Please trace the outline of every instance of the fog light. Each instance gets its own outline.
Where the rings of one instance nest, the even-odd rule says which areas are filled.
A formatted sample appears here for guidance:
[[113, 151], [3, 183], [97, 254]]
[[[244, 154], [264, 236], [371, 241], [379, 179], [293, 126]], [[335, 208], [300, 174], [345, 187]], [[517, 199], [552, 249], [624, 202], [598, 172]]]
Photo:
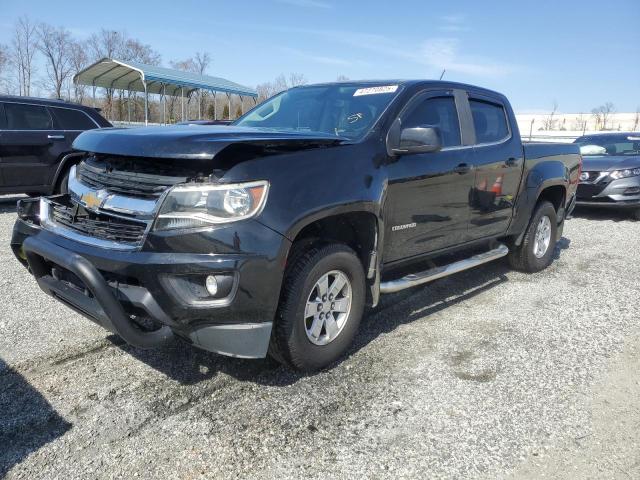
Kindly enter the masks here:
[[212, 275], [206, 276], [205, 285], [208, 292], [211, 296], [215, 296], [217, 294], [218, 290], [218, 283], [216, 277]]

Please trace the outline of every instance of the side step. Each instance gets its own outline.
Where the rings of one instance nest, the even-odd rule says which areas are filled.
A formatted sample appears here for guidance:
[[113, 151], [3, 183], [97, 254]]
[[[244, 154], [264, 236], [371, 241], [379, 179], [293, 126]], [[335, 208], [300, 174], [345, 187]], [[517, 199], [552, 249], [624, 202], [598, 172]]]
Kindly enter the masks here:
[[427, 283], [477, 266], [497, 259], [506, 256], [509, 252], [508, 246], [500, 244], [497, 248], [444, 266], [434, 268], [421, 272], [407, 275], [399, 279], [392, 280], [380, 283], [380, 293], [394, 293], [409, 288]]

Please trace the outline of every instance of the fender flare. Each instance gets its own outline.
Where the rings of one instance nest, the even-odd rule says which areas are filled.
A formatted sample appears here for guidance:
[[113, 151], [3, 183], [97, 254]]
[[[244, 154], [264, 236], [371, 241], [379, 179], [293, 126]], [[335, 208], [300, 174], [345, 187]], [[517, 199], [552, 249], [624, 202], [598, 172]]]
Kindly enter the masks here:
[[[565, 190], [564, 204], [559, 208], [563, 209], [566, 203], [567, 184], [568, 180], [564, 178], [548, 178], [530, 187], [527, 183], [527, 188], [525, 192], [526, 200], [526, 205], [523, 209], [523, 213], [527, 223], [522, 222], [522, 227], [520, 232], [515, 239], [514, 244], [518, 246], [522, 243], [525, 233], [528, 227], [535, 208], [542, 193], [547, 189], [551, 187], [560, 186]], [[564, 215], [562, 221], [564, 223]]]
[[63, 172], [68, 168], [70, 164], [77, 163], [77, 159], [78, 160], [84, 156], [84, 152], [71, 152], [64, 155], [58, 164], [57, 168], [51, 183], [51, 192], [54, 192], [57, 184]]
[[[353, 203], [340, 205], [327, 209], [319, 210], [304, 217], [295, 223], [287, 232], [285, 236], [293, 243], [302, 230], [316, 222], [333, 217], [350, 214], [365, 214], [371, 216], [373, 229], [370, 248], [366, 251], [361, 251], [364, 272], [367, 285], [367, 294], [366, 303], [374, 308], [377, 304], [379, 299], [380, 269], [380, 264], [382, 255], [381, 248], [384, 229], [384, 223], [380, 215], [378, 214], [379, 210], [377, 204], [371, 201], [362, 201]], [[288, 258], [289, 252], [286, 253]]]

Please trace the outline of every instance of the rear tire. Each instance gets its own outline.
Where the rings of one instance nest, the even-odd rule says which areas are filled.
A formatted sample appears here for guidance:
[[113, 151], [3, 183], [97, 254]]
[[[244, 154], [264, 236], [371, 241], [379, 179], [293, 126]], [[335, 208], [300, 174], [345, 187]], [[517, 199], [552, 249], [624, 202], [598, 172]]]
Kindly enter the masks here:
[[345, 245], [337, 244], [331, 244], [323, 246], [312, 247], [303, 253], [295, 256], [285, 274], [281, 298], [276, 317], [269, 349], [270, 356], [279, 362], [299, 370], [312, 371], [320, 369], [334, 362], [342, 356], [351, 344], [359, 325], [363, 313], [365, 300], [365, 278], [362, 265], [354, 251]]
[[534, 273], [542, 270], [551, 264], [557, 240], [557, 215], [553, 204], [547, 201], [543, 201], [538, 204], [533, 214], [524, 236], [522, 243], [518, 246], [512, 246], [508, 258], [510, 264], [514, 269], [530, 273]]

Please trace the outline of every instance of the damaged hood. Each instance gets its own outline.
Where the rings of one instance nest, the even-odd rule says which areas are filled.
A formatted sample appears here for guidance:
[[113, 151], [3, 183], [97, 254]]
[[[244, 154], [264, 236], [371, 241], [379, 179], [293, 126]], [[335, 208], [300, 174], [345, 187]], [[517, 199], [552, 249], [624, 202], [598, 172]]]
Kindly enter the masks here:
[[265, 129], [229, 126], [180, 125], [131, 128], [109, 128], [85, 131], [73, 142], [73, 149], [94, 153], [135, 157], [142, 157], [201, 160], [208, 160], [230, 145], [237, 144], [251, 144], [267, 149], [289, 151], [336, 145], [347, 141], [349, 139], [317, 132], [276, 131]]

